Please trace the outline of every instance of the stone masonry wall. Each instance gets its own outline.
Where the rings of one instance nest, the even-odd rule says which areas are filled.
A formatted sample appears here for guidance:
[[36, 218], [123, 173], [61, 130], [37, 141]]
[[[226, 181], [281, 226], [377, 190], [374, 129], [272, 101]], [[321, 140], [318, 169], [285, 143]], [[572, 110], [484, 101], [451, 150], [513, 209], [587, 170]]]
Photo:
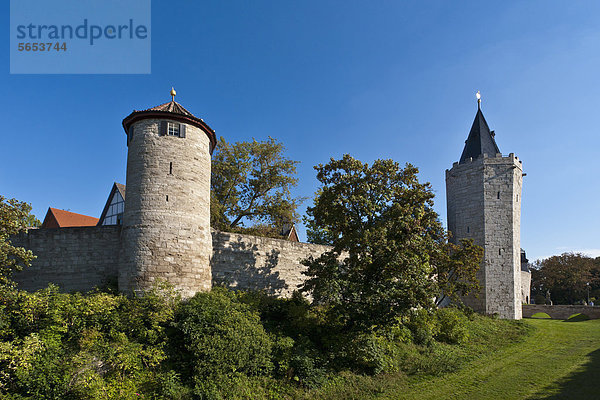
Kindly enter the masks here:
[[206, 133], [193, 125], [186, 124], [186, 137], [159, 136], [159, 119], [146, 119], [133, 124], [134, 133], [128, 148], [125, 208], [123, 223], [123, 244], [118, 288], [123, 291], [142, 290], [151, 287], [157, 278], [166, 279], [182, 292], [186, 298], [199, 291], [210, 290], [211, 281], [210, 260], [212, 253], [212, 241], [210, 227], [210, 188], [211, 170], [210, 143]]
[[211, 262], [213, 278], [213, 284], [225, 284], [230, 287], [241, 289], [254, 289], [263, 290], [270, 294], [279, 296], [288, 297], [303, 283], [306, 278], [302, 273], [306, 268], [299, 261], [312, 255], [316, 257], [331, 248], [327, 246], [303, 243], [246, 235], [213, 231], [213, 256]]
[[485, 241], [486, 291], [486, 305], [488, 314], [498, 313], [502, 318], [521, 319], [522, 315], [521, 298], [520, 208], [522, 177], [522, 169], [520, 161], [512, 153], [507, 157], [483, 157], [484, 171]]
[[531, 305], [522, 305], [523, 313], [523, 317], [527, 318], [537, 313], [543, 312], [549, 315], [553, 319], [567, 319], [574, 314], [580, 313], [585, 315], [592, 319], [600, 319], [600, 306], [568, 305], [539, 305], [531, 304]]
[[[467, 238], [473, 239], [475, 244], [484, 247], [485, 243], [483, 167], [483, 163], [481, 159], [461, 164], [455, 162], [451, 170], [446, 170], [446, 187], [448, 230], [452, 233], [451, 241], [458, 243], [459, 239]], [[486, 290], [481, 290], [477, 296], [472, 295], [463, 298], [463, 302], [468, 306], [479, 312], [486, 313]], [[477, 274], [477, 278], [482, 288], [485, 288], [486, 280], [484, 260]]]
[[58, 285], [64, 292], [80, 291], [84, 292], [108, 284], [115, 285], [118, 273], [118, 262], [120, 242], [120, 226], [102, 226], [100, 227], [83, 227], [48, 229], [31, 229], [10, 240], [16, 246], [31, 249], [37, 257], [32, 266], [14, 275], [14, 279], [19, 283], [19, 288], [30, 291], [34, 291], [46, 287], [50, 282]]
[[522, 179], [522, 170], [520, 161], [512, 154], [504, 158], [499, 154], [494, 157], [489, 157], [485, 154], [475, 160], [469, 159], [464, 164], [454, 163], [452, 170], [446, 170], [448, 226], [454, 241], [464, 238], [472, 238], [474, 242], [484, 248], [484, 258], [477, 276], [483, 289], [478, 298], [471, 296], [464, 299], [465, 303], [480, 312], [497, 313], [504, 318], [521, 319], [520, 231], [520, 202]]
[[[32, 291], [46, 287], [50, 283], [56, 284], [65, 292], [80, 291], [85, 292], [108, 283], [115, 284], [118, 276], [120, 240], [121, 229], [118, 225], [97, 227], [66, 228], [52, 229], [33, 229], [11, 240], [14, 245], [31, 249], [38, 257], [30, 267], [14, 276], [22, 289]], [[263, 290], [270, 294], [289, 297], [306, 278], [301, 272], [306, 269], [299, 262], [312, 255], [316, 257], [328, 250], [328, 246], [318, 245], [246, 235], [212, 231], [212, 237], [214, 252], [211, 258], [212, 270], [212, 280], [217, 284], [225, 284], [233, 288]]]

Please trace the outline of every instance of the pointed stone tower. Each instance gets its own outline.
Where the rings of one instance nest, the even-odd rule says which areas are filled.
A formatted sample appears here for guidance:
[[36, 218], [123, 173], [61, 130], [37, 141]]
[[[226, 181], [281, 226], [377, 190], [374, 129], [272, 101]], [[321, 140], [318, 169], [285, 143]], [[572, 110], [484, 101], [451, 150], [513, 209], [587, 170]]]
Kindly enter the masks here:
[[482, 289], [477, 298], [469, 296], [464, 299], [465, 304], [477, 311], [488, 314], [498, 314], [501, 318], [518, 319], [522, 318], [521, 289], [520, 214], [522, 179], [522, 162], [512, 153], [503, 157], [495, 141], [494, 132], [490, 130], [481, 110], [480, 101], [478, 99], [478, 109], [459, 161], [454, 163], [452, 169], [446, 171], [446, 184], [448, 228], [455, 242], [463, 238], [472, 238], [476, 244], [484, 247], [484, 256], [478, 276]]
[[216, 143], [215, 132], [201, 119], [196, 117], [174, 100], [176, 92], [172, 90], [172, 101], [146, 110], [132, 112], [122, 122], [127, 138], [128, 149], [125, 203], [122, 232], [121, 267], [119, 273], [119, 290], [126, 292], [140, 292], [152, 287], [158, 279], [167, 280], [187, 298], [199, 291], [208, 291], [211, 287], [211, 277], [210, 258], [212, 254], [212, 240], [210, 228], [210, 199], [211, 155]]

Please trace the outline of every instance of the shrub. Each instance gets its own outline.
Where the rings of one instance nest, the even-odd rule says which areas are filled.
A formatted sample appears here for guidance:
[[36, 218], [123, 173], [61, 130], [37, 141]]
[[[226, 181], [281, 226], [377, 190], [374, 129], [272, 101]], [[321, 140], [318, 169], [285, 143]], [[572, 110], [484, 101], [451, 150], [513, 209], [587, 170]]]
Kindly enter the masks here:
[[377, 334], [373, 332], [374, 333], [360, 334], [348, 339], [345, 348], [350, 367], [357, 372], [371, 374], [379, 374], [385, 372], [396, 372], [399, 368], [399, 363], [402, 357], [401, 347], [403, 343]]
[[551, 318], [547, 313], [541, 312], [539, 312], [532, 315], [531, 318], [546, 319], [551, 319]]
[[178, 313], [175, 326], [180, 333], [183, 346], [187, 352], [187, 362], [193, 371], [193, 378], [198, 381], [210, 377], [225, 376], [240, 373], [248, 375], [260, 375], [267, 374], [272, 370], [271, 355], [272, 343], [260, 322], [258, 314], [250, 309], [248, 305], [238, 302], [233, 293], [221, 288], [216, 288], [208, 293], [199, 293], [182, 305]]
[[291, 338], [286, 336], [282, 337], [273, 335], [272, 340], [273, 346], [272, 351], [275, 375], [279, 377], [292, 378], [291, 374], [292, 374], [290, 361], [294, 350], [295, 341]]
[[417, 310], [412, 310], [407, 320], [406, 325], [412, 334], [414, 343], [422, 345], [426, 345], [431, 344], [438, 331], [437, 321], [433, 312], [425, 309], [415, 309]]
[[590, 320], [590, 317], [584, 314], [580, 313], [576, 313], [568, 317], [565, 321], [568, 322], [578, 322], [583, 321]]
[[456, 344], [463, 343], [469, 337], [467, 325], [468, 323], [468, 319], [463, 312], [455, 308], [449, 308], [451, 307], [439, 309], [436, 314], [438, 326], [438, 331], [435, 337], [436, 340], [451, 344]]
[[320, 353], [313, 346], [309, 340], [304, 339], [296, 346], [290, 360], [290, 368], [291, 378], [300, 383], [306, 387], [311, 388], [319, 387], [325, 380], [327, 371], [324, 366], [324, 361]]

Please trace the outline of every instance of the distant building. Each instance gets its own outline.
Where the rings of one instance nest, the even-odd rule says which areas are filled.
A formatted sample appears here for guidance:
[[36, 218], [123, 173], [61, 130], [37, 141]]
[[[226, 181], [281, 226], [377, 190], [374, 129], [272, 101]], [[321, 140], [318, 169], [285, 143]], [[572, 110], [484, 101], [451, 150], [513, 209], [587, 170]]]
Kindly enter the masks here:
[[94, 226], [98, 224], [99, 219], [89, 216], [49, 207], [48, 211], [40, 228], [53, 228], [76, 227]]
[[531, 294], [531, 273], [529, 261], [526, 256], [525, 250], [521, 249], [521, 299], [523, 304], [531, 304], [530, 292]]
[[287, 223], [289, 224], [283, 224], [283, 225], [280, 232], [281, 236], [287, 240], [297, 242], [299, 242], [299, 238], [296, 229], [295, 225], [293, 224]]
[[123, 221], [125, 198], [125, 185], [120, 184], [115, 182], [112, 188], [100, 217], [98, 225], [122, 225]]
[[[50, 208], [46, 217], [50, 221], [46, 225], [46, 218], [41, 228], [77, 227], [78, 226], [93, 226], [122, 225], [126, 192], [126, 186], [120, 183], [114, 182], [106, 202], [99, 219], [91, 216], [73, 213], [67, 211]], [[300, 242], [295, 225], [291, 223], [284, 223], [280, 228], [279, 233], [283, 239], [295, 242]], [[56, 218], [51, 210], [58, 215], [62, 223], [54, 223]]]

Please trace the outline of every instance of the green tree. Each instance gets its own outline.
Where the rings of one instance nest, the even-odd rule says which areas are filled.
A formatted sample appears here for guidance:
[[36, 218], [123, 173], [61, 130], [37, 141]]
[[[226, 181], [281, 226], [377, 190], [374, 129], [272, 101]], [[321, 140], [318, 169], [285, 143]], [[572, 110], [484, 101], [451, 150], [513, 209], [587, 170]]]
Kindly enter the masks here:
[[476, 283], [474, 276], [479, 263], [476, 249], [469, 241], [457, 246], [447, 244], [447, 236], [432, 206], [434, 195], [429, 184], [418, 182], [418, 169], [408, 163], [403, 169], [393, 160], [377, 160], [370, 166], [346, 155], [342, 159], [316, 166], [317, 178], [321, 183], [312, 207], [308, 208], [306, 221], [309, 239], [315, 242], [332, 245], [332, 249], [318, 257], [305, 260], [307, 280], [301, 289], [311, 294], [315, 303], [328, 305], [332, 317], [338, 318], [340, 323], [351, 329], [363, 329], [390, 323], [413, 308], [431, 309], [442, 291], [448, 294], [468, 292]]
[[21, 247], [16, 247], [11, 244], [10, 238], [23, 231], [35, 221], [39, 222], [35, 217], [30, 214], [31, 208], [30, 204], [13, 199], [6, 199], [0, 195], [0, 286], [12, 285], [11, 277], [13, 272], [22, 270], [25, 267], [30, 266], [35, 257], [32, 252]]
[[296, 210], [301, 199], [292, 197], [291, 190], [298, 182], [295, 176], [297, 161], [292, 161], [284, 155], [285, 149], [283, 144], [270, 137], [265, 141], [238, 142], [231, 144], [221, 138], [212, 159], [211, 198], [211, 225], [219, 230], [259, 234], [267, 236], [277, 236], [283, 224], [296, 222], [297, 218]]
[[563, 254], [536, 261], [533, 266], [532, 273], [532, 296], [539, 299], [545, 297], [547, 291], [550, 291], [551, 299], [554, 304], [574, 304], [574, 303], [587, 300], [587, 284], [590, 283], [590, 290], [592, 297], [600, 284], [599, 263], [592, 258], [579, 253], [563, 253]]
[[440, 245], [438, 251], [434, 252], [434, 256], [433, 265], [435, 273], [435, 279], [439, 288], [439, 294], [436, 298], [436, 305], [440, 305], [443, 301], [447, 299], [455, 303], [461, 303], [461, 297], [470, 293], [477, 293], [480, 289], [480, 285], [476, 275], [479, 269], [481, 260], [483, 256], [483, 248], [474, 244], [473, 239], [461, 239], [458, 245], [450, 242]]

